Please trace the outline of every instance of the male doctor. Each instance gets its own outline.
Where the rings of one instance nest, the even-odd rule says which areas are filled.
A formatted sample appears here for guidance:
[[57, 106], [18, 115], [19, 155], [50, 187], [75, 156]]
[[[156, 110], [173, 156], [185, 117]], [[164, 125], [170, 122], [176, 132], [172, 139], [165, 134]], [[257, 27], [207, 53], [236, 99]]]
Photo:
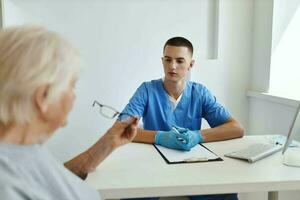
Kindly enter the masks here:
[[[136, 91], [122, 112], [141, 117], [143, 122], [143, 129], [138, 129], [138, 133], [134, 139], [134, 142], [148, 143], [161, 145], [169, 148], [187, 151], [199, 143], [225, 140], [242, 137], [244, 132], [242, 125], [230, 115], [229, 111], [219, 103], [209, 90], [202, 84], [186, 80], [188, 72], [191, 70], [195, 62], [193, 59], [193, 46], [190, 41], [182, 37], [175, 37], [168, 40], [164, 45], [162, 61], [165, 76], [163, 78], [142, 83]], [[190, 200], [237, 200], [237, 194], [223, 194], [219, 195], [210, 195], [190, 196]], [[207, 129], [201, 129], [201, 124], [202, 118], [206, 119], [211, 128]]]

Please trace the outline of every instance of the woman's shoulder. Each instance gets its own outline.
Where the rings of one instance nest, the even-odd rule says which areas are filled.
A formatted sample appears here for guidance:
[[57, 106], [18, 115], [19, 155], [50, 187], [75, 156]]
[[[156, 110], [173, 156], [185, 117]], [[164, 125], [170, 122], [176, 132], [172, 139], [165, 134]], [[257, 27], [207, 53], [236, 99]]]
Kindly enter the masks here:
[[[46, 159], [46, 155], [43, 151], [42, 153], [42, 148], [38, 145], [23, 145], [5, 144], [1, 143], [3, 144], [0, 144], [0, 152], [1, 150], [0, 159], [0, 174], [7, 173], [5, 174], [10, 175], [22, 179], [22, 177], [31, 171], [42, 163], [40, 159]], [[26, 172], [25, 174], [23, 173]]]
[[2, 172], [0, 172], [1, 173], [0, 184], [0, 199], [12, 199], [16, 200], [33, 199], [33, 198], [30, 191], [32, 189], [28, 187], [26, 183], [21, 180], [17, 178], [11, 174], [2, 174]]
[[20, 175], [20, 170], [19, 172], [18, 168], [10, 158], [10, 157], [3, 152], [1, 152], [0, 157], [0, 175], [1, 173], [0, 182], [0, 199], [17, 199], [15, 200], [24, 199], [30, 199], [30, 196], [27, 195], [30, 189], [29, 189]]
[[[79, 196], [83, 199], [83, 195], [92, 197], [88, 199], [99, 199], [99, 196], [97, 192], [90, 188], [78, 177], [65, 168], [62, 163], [55, 158], [51, 152], [43, 145], [37, 148], [23, 148], [23, 153], [20, 153], [20, 149], [17, 147], [13, 149], [9, 148], [16, 153], [9, 153], [5, 156], [0, 154], [0, 174], [7, 174], [3, 183], [9, 182], [11, 186], [5, 186], [4, 190], [9, 190], [11, 187], [19, 187], [23, 182], [25, 186], [31, 188], [31, 190], [24, 191], [27, 195], [36, 196], [42, 195], [48, 198], [39, 198], [42, 199], [55, 199], [54, 197], [58, 194], [65, 199], [71, 199], [72, 196]], [[0, 186], [2, 183], [2, 177], [0, 177]], [[6, 149], [0, 147], [0, 149]], [[18, 182], [14, 181], [18, 179]]]

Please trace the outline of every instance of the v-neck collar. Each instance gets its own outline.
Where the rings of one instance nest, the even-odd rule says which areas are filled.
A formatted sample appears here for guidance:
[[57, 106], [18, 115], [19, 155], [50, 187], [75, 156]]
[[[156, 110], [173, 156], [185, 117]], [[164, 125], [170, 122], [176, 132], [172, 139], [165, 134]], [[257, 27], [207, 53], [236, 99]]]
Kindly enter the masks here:
[[160, 79], [161, 84], [160, 84], [163, 91], [165, 95], [164, 95], [166, 103], [167, 103], [167, 106], [174, 115], [177, 111], [177, 110], [181, 110], [186, 106], [187, 102], [185, 99], [186, 99], [188, 94], [187, 91], [189, 87], [188, 81], [185, 82], [185, 86], [183, 92], [182, 91], [180, 100], [177, 105], [175, 109], [173, 111], [172, 107], [172, 103], [169, 98], [170, 97], [166, 90], [164, 86], [163, 79]]

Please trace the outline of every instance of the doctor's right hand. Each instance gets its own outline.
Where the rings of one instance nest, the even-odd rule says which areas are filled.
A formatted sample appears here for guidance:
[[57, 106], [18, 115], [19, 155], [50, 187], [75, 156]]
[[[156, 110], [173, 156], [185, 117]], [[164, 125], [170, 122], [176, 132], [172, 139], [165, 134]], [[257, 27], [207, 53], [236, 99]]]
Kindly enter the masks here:
[[156, 136], [155, 134], [155, 139], [154, 143], [165, 147], [175, 149], [189, 151], [190, 149], [190, 148], [188, 144], [189, 143], [189, 139], [188, 135], [184, 134], [181, 134], [173, 130], [169, 130], [171, 131], [157, 131]]

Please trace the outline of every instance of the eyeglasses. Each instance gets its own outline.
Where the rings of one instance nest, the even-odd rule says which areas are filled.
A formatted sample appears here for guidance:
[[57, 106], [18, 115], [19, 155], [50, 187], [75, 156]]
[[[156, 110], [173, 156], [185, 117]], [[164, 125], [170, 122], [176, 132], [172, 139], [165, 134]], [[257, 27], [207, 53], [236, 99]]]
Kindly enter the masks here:
[[129, 118], [133, 118], [134, 116], [130, 114], [126, 113], [122, 113], [118, 111], [114, 108], [113, 107], [102, 104], [95, 100], [93, 103], [93, 108], [96, 105], [98, 105], [100, 109], [99, 110], [100, 114], [104, 117], [107, 118], [112, 119], [118, 116], [118, 119], [121, 121], [123, 121]]

